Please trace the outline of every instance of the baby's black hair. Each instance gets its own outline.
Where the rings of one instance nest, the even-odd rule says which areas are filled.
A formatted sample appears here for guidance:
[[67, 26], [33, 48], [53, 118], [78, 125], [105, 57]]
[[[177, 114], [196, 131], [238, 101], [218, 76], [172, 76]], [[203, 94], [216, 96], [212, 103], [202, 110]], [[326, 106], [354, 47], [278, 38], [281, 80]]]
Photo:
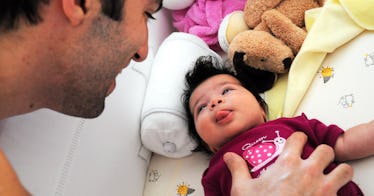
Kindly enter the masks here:
[[256, 99], [265, 112], [267, 112], [267, 105], [258, 92], [252, 82], [250, 78], [240, 73], [236, 73], [231, 65], [223, 63], [215, 57], [211, 56], [202, 56], [197, 59], [194, 66], [191, 70], [186, 73], [185, 78], [185, 83], [186, 87], [182, 95], [182, 99], [183, 105], [187, 115], [189, 134], [197, 143], [197, 147], [193, 150], [194, 152], [201, 151], [209, 153], [207, 154], [212, 154], [211, 150], [210, 150], [205, 142], [201, 138], [198, 134], [196, 130], [193, 115], [190, 109], [189, 105], [191, 96], [195, 89], [202, 83], [206, 80], [216, 75], [222, 74], [226, 74], [231, 76], [239, 80], [240, 84], [246, 89], [253, 94]]

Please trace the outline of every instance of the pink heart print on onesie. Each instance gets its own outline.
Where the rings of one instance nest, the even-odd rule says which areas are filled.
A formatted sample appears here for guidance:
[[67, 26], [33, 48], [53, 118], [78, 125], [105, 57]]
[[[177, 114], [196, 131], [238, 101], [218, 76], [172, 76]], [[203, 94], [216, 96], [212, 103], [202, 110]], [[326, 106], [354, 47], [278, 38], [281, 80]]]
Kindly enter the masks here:
[[268, 163], [277, 157], [282, 151], [284, 147], [286, 139], [280, 137], [279, 132], [277, 129], [275, 132], [277, 136], [274, 140], [262, 140], [261, 143], [249, 144], [245, 144], [242, 148], [244, 151], [242, 156], [252, 167], [252, 172], [254, 172], [265, 166]]

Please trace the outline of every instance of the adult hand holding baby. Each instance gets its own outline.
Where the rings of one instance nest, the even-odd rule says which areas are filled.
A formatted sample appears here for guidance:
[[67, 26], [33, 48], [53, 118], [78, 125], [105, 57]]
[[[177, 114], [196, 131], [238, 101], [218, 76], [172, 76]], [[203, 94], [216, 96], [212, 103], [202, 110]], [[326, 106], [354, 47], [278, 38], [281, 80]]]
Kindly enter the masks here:
[[247, 195], [255, 190], [257, 195], [335, 195], [340, 188], [352, 179], [353, 171], [349, 165], [345, 164], [341, 164], [328, 174], [323, 173], [325, 168], [334, 158], [334, 152], [329, 146], [325, 145], [318, 146], [308, 159], [302, 159], [301, 154], [307, 139], [306, 135], [300, 132], [296, 132], [287, 139], [286, 145], [276, 162], [263, 173], [259, 178], [253, 179], [250, 175], [247, 164], [244, 159], [234, 153], [225, 153], [224, 160], [232, 175], [232, 181], [231, 196], [238, 196]]

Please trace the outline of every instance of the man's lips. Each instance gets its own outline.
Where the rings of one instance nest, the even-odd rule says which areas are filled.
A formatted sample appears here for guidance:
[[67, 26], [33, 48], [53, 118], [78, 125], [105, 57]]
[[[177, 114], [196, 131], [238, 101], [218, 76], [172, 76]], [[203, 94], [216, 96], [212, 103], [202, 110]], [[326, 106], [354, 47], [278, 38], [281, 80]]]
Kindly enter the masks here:
[[[109, 88], [108, 87], [107, 94], [105, 95], [109, 96], [114, 90], [116, 86], [116, 83], [115, 78], [114, 80]], [[124, 63], [118, 72], [118, 74], [121, 74], [124, 69], [129, 66], [131, 60], [127, 60], [129, 61], [126, 61], [126, 63]]]
[[111, 94], [115, 88], [116, 84], [115, 80], [114, 80], [111, 85], [107, 91], [107, 95], [106, 93], [107, 96]]
[[221, 110], [217, 112], [215, 116], [216, 120], [217, 123], [219, 124], [223, 124], [230, 121], [232, 118], [232, 112], [229, 110]]

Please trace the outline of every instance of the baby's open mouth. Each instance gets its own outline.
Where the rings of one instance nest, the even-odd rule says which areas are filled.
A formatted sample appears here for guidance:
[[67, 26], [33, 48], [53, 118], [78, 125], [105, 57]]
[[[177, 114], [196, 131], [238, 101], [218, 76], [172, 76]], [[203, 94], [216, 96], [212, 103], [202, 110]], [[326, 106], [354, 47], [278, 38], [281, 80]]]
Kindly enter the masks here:
[[221, 124], [226, 122], [230, 120], [232, 118], [230, 118], [232, 113], [231, 112], [230, 110], [221, 110], [217, 112], [216, 115], [216, 122], [219, 124]]

